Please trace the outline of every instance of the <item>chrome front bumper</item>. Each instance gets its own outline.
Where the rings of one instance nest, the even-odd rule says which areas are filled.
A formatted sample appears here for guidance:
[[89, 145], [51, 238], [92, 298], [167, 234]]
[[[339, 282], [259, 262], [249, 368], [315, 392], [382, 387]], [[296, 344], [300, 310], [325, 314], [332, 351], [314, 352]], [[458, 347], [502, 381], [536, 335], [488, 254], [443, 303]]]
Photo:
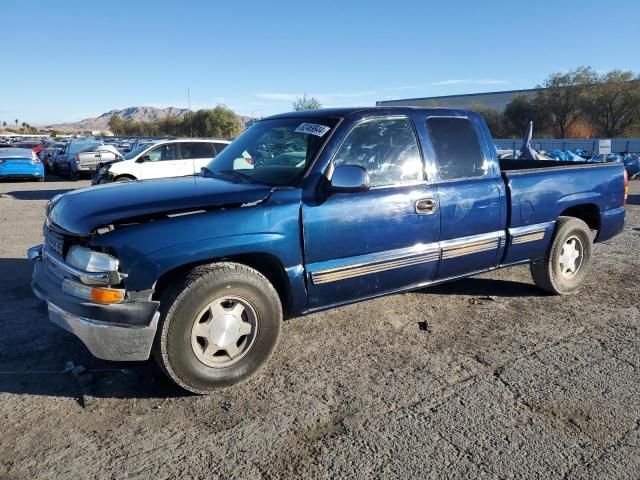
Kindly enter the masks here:
[[73, 334], [80, 339], [87, 348], [95, 357], [106, 360], [119, 361], [143, 361], [149, 358], [158, 322], [159, 312], [155, 313], [149, 326], [135, 327], [127, 327], [99, 322], [89, 319], [77, 316], [65, 311], [51, 302], [47, 302], [50, 321]]

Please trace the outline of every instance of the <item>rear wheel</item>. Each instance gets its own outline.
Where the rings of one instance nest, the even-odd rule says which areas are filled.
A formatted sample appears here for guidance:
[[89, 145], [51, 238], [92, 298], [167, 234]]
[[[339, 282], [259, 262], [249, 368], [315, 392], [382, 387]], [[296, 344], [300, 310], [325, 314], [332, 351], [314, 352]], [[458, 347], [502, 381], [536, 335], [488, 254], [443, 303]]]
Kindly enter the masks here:
[[550, 249], [544, 259], [531, 264], [531, 271], [533, 279], [537, 286], [549, 293], [560, 295], [573, 293], [578, 290], [586, 275], [591, 264], [592, 246], [592, 239], [590, 229], [582, 220], [571, 217], [560, 217], [557, 222], [555, 232]]
[[226, 262], [199, 267], [191, 271], [187, 276], [171, 285], [161, 297], [161, 317], [154, 349], [154, 356], [167, 375], [182, 387], [194, 393], [205, 394], [221, 387], [228, 386], [249, 378], [266, 362], [277, 344], [282, 318], [282, 310], [279, 298], [272, 284], [257, 271], [244, 265]]

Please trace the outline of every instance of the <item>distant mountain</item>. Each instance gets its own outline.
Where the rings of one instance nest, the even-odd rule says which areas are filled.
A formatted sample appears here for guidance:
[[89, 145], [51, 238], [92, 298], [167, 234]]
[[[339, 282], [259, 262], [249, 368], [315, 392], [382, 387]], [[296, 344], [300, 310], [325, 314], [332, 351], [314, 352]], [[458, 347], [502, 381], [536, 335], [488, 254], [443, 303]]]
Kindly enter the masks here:
[[[147, 107], [130, 107], [120, 110], [112, 110], [103, 114], [96, 118], [89, 118], [76, 122], [56, 124], [46, 126], [45, 128], [55, 130], [68, 132], [89, 131], [98, 131], [109, 130], [109, 120], [114, 116], [119, 116], [127, 121], [129, 119], [137, 121], [151, 121], [171, 117], [183, 117], [189, 109], [172, 107], [163, 108]], [[249, 117], [237, 116], [243, 125], [249, 120]]]

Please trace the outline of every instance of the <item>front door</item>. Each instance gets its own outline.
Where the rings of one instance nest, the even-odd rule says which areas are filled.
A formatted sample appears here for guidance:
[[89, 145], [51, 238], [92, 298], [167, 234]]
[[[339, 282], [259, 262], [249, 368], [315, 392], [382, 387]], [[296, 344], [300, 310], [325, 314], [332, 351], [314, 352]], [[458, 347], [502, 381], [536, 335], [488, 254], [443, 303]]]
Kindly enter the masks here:
[[191, 175], [193, 172], [193, 165], [191, 160], [182, 160], [179, 156], [176, 143], [158, 145], [145, 154], [145, 161], [140, 164], [140, 179], [147, 179], [173, 177]]
[[435, 277], [439, 258], [438, 243], [440, 224], [435, 188], [424, 181], [423, 162], [411, 120], [404, 117], [367, 119], [354, 127], [339, 148], [333, 159], [333, 167], [340, 165], [358, 165], [366, 169], [370, 178], [371, 189], [365, 192], [351, 193], [334, 193], [318, 204], [304, 204], [302, 210], [305, 259], [309, 302], [310, 309], [347, 302], [426, 283]]

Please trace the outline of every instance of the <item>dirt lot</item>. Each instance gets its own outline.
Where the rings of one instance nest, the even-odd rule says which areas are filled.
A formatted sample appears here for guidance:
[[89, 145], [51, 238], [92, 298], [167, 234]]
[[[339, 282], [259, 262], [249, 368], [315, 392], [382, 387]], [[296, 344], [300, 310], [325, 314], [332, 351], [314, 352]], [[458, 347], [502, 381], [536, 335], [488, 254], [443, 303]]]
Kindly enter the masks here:
[[[580, 294], [569, 297], [543, 296], [533, 285], [526, 267], [513, 268], [417, 292], [389, 297], [285, 322], [280, 348], [265, 369], [251, 381], [207, 397], [190, 396], [171, 384], [153, 364], [121, 364], [95, 360], [76, 338], [48, 322], [44, 307], [32, 295], [29, 286], [31, 269], [25, 258], [25, 248], [40, 242], [44, 203], [55, 194], [87, 184], [83, 182], [48, 181], [44, 183], [0, 183], [0, 478], [274, 478], [289, 477], [508, 478], [512, 477], [639, 478], [640, 462], [640, 182], [633, 183], [625, 232], [595, 249], [595, 266]], [[86, 386], [66, 370], [69, 361], [90, 369], [94, 382]]]

